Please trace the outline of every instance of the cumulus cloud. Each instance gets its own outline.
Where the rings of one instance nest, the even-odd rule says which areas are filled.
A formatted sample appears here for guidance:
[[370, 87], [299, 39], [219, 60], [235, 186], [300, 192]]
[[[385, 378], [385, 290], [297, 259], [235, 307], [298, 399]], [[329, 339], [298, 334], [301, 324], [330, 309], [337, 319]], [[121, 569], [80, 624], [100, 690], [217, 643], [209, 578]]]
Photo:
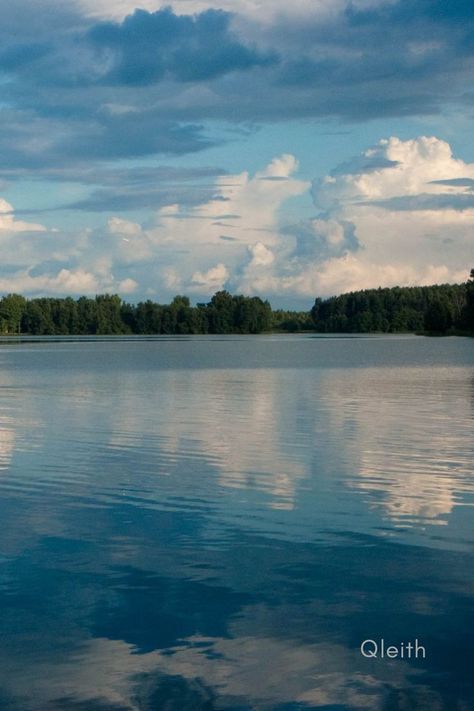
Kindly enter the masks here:
[[124, 295], [133, 293], [138, 285], [134, 280], [129, 278], [118, 282], [110, 274], [103, 280], [97, 275], [80, 268], [75, 270], [65, 269], [60, 269], [58, 273], [54, 275], [46, 274], [34, 276], [27, 270], [16, 272], [8, 276], [0, 277], [0, 292], [18, 292], [26, 294], [34, 294], [82, 295], [86, 294], [93, 295], [102, 292], [117, 291]]
[[[364, 155], [336, 169], [328, 176], [315, 182], [312, 190], [315, 203], [321, 211], [318, 216], [287, 228], [286, 233], [295, 237], [294, 250], [265, 270], [246, 269], [244, 285], [248, 289], [256, 289], [275, 294], [326, 295], [370, 287], [463, 281], [466, 277], [472, 254], [472, 230], [474, 226], [474, 211], [471, 201], [474, 166], [454, 157], [449, 144], [435, 137], [423, 137], [405, 141], [392, 137], [367, 150]], [[455, 200], [464, 197], [468, 200], [457, 204]]]
[[[357, 287], [365, 282], [371, 285], [378, 279], [380, 283], [428, 283], [434, 281], [454, 281], [464, 279], [472, 251], [472, 229], [474, 225], [474, 210], [471, 204], [461, 199], [469, 196], [471, 189], [469, 182], [474, 174], [474, 166], [454, 157], [448, 143], [437, 138], [424, 137], [403, 141], [395, 137], [381, 141], [363, 155], [366, 165], [361, 171], [356, 160], [352, 171], [348, 163], [343, 172], [338, 171], [313, 185], [313, 194], [316, 204], [353, 221], [364, 250], [356, 257], [346, 258], [341, 271], [353, 272]], [[331, 276], [337, 269], [337, 264], [329, 261], [324, 272], [324, 279], [330, 282]]]
[[192, 275], [192, 285], [195, 285], [199, 291], [207, 291], [205, 292], [216, 291], [222, 289], [227, 281], [229, 276], [229, 272], [225, 265], [221, 262], [204, 273], [197, 271]]
[[281, 225], [278, 237], [272, 245], [271, 259], [263, 260], [251, 254], [241, 271], [239, 287], [247, 292], [290, 297], [325, 296], [369, 287], [457, 282], [466, 280], [472, 254], [472, 230], [474, 226], [473, 184], [474, 166], [454, 157], [449, 144], [435, 137], [422, 137], [405, 141], [393, 137], [381, 141], [362, 155], [334, 169], [331, 174], [313, 184], [312, 192], [315, 205], [321, 211], [315, 217], [287, 226]]
[[453, 157], [450, 145], [446, 142], [435, 137], [422, 136], [416, 139], [402, 141], [396, 137], [381, 140], [376, 146], [367, 150], [361, 159], [357, 158], [343, 165], [343, 170], [337, 169], [331, 174], [313, 186], [313, 193], [316, 204], [326, 207], [341, 201], [374, 201], [393, 198], [424, 195], [441, 196], [471, 193], [469, 180], [474, 177], [474, 166]]
[[[279, 242], [278, 212], [286, 200], [309, 191], [310, 184], [293, 176], [299, 165], [293, 156], [286, 154], [276, 158], [254, 176], [247, 173], [221, 176], [214, 182], [212, 198], [193, 207], [179, 204], [168, 204], [157, 210], [154, 221], [143, 225], [116, 215], [108, 220], [106, 229], [86, 230], [76, 233], [46, 232], [42, 241], [34, 238], [31, 228], [20, 241], [15, 241], [13, 229], [4, 231], [4, 273], [0, 288], [7, 291], [21, 291], [25, 293], [95, 293], [99, 291], [118, 291], [124, 295], [134, 292], [166, 298], [178, 290], [186, 290], [198, 296], [207, 297], [225, 285], [235, 288], [237, 272], [249, 259], [258, 265], [270, 264], [271, 258], [271, 245]], [[221, 240], [223, 228], [232, 239]], [[15, 223], [8, 211], [6, 226]]]
[[46, 230], [41, 224], [29, 223], [15, 219], [13, 212], [13, 206], [4, 199], [0, 198], [0, 231], [17, 232], [23, 232], [27, 231], [32, 232], [41, 232]]
[[287, 233], [295, 237], [295, 252], [301, 259], [322, 261], [330, 257], [342, 256], [348, 252], [357, 251], [360, 247], [355, 231], [354, 226], [351, 222], [336, 219], [329, 216], [321, 216], [302, 221], [287, 228]]
[[[472, 198], [474, 178], [474, 165], [455, 157], [446, 142], [431, 136], [404, 141], [394, 137], [383, 140], [360, 156], [336, 168], [328, 176], [311, 184], [297, 178], [298, 162], [294, 156], [283, 153], [253, 175], [247, 172], [217, 177], [212, 187], [212, 197], [195, 205], [172, 203], [158, 208], [153, 219], [141, 224], [116, 215], [110, 218], [105, 229], [86, 230], [75, 235], [45, 231], [40, 225], [17, 222], [6, 202], [0, 215], [0, 229], [4, 258], [0, 288], [35, 293], [91, 293], [109, 291], [165, 299], [179, 292], [189, 293], [200, 300], [221, 289], [268, 297], [277, 303], [314, 298], [363, 288], [464, 281], [471, 264], [474, 209], [469, 203], [455, 204], [458, 198]], [[312, 193], [317, 211], [313, 217], [294, 222], [285, 217], [288, 200], [309, 197]]]
[[[66, 233], [55, 229], [49, 230], [43, 225], [19, 221], [15, 217], [12, 206], [0, 198], [0, 244], [2, 251], [2, 268], [0, 274], [0, 292], [14, 292], [39, 295], [45, 294], [76, 295], [115, 291], [125, 294], [132, 294], [139, 284], [128, 274], [116, 278], [112, 270], [116, 267], [120, 273], [126, 263], [126, 244], [123, 248], [124, 254], [111, 248], [106, 232], [99, 233], [89, 230]], [[109, 224], [109, 239], [116, 242], [118, 237], [122, 243], [124, 234], [131, 236], [133, 224], [117, 218]]]
[[108, 222], [108, 228], [110, 233], [120, 235], [126, 235], [129, 237], [133, 237], [141, 234], [141, 228], [139, 224], [123, 219], [116, 217], [112, 217]]
[[189, 209], [177, 204], [164, 207], [157, 212], [156, 221], [152, 227], [141, 230], [141, 243], [147, 243], [156, 258], [156, 281], [165, 283], [169, 288], [178, 287], [206, 297], [224, 286], [233, 290], [241, 286], [239, 275], [246, 266], [259, 268], [269, 266], [274, 259], [272, 248], [280, 246], [279, 211], [287, 200], [308, 192], [310, 184], [294, 177], [298, 164], [294, 156], [285, 154], [274, 159], [262, 170], [251, 176], [248, 172], [224, 176], [216, 180], [213, 199]]
[[270, 265], [274, 262], [275, 258], [273, 252], [269, 249], [261, 242], [258, 242], [254, 245], [249, 246], [249, 251], [251, 255], [251, 260], [249, 266], [252, 267], [252, 266], [259, 267], [261, 266], [266, 267]]

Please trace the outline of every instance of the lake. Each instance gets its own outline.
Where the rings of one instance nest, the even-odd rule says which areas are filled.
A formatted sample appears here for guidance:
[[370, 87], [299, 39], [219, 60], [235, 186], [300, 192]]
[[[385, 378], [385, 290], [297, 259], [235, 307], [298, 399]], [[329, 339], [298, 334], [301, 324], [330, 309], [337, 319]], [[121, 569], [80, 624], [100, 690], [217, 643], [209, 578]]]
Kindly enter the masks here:
[[[0, 711], [218, 711], [294, 711], [298, 709], [399, 711], [468, 711], [474, 707], [474, 588], [473, 583], [474, 339], [401, 336], [281, 336], [6, 339], [0, 346], [0, 605]], [[417, 655], [406, 653], [416, 641]], [[382, 657], [382, 644], [393, 651]]]

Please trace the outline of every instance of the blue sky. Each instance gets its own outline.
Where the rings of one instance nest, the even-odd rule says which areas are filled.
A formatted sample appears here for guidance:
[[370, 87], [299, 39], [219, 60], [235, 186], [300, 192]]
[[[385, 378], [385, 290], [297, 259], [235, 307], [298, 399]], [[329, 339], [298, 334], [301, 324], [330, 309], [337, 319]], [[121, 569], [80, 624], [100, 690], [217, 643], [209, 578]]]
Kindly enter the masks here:
[[465, 280], [473, 264], [474, 190], [474, 9], [468, 0], [274, 0], [179, 0], [165, 4], [146, 0], [138, 7], [128, 0], [76, 0], [66, 4], [47, 0], [21, 0], [4, 6], [0, 31], [0, 242], [0, 292], [20, 292], [28, 295], [118, 293], [131, 302], [146, 298], [165, 301], [177, 293], [187, 293], [193, 301], [204, 300], [220, 288], [268, 297], [273, 305], [306, 308], [316, 298], [359, 288]]

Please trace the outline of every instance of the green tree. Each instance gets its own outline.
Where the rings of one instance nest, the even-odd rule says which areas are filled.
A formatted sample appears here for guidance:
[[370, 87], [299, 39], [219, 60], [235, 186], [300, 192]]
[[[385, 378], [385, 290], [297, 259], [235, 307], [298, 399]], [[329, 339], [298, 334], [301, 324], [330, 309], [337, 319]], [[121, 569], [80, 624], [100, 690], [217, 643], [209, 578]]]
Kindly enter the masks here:
[[9, 294], [0, 300], [0, 320], [3, 332], [8, 333], [20, 333], [22, 318], [25, 311], [27, 302], [23, 296], [16, 294]]
[[23, 319], [24, 331], [32, 335], [49, 335], [54, 334], [55, 329], [51, 314], [50, 303], [48, 299], [35, 299], [28, 302], [25, 311]]
[[437, 298], [431, 303], [426, 312], [424, 324], [425, 328], [428, 332], [439, 333], [446, 333], [452, 325], [452, 315], [449, 303], [443, 299]]
[[190, 305], [190, 299], [186, 296], [178, 295], [171, 302], [170, 307], [174, 313], [173, 318], [175, 325], [175, 332], [179, 334], [191, 334], [196, 332], [197, 321], [194, 317], [194, 310]]
[[125, 329], [121, 317], [121, 298], [117, 295], [104, 294], [96, 296], [97, 312], [97, 333], [115, 335], [123, 333]]
[[96, 300], [83, 296], [77, 300], [78, 326], [78, 335], [95, 335], [98, 331], [98, 321], [97, 314], [98, 310]]
[[466, 302], [467, 297], [466, 290], [470, 285], [437, 285], [429, 287], [406, 287], [380, 288], [345, 294], [324, 300], [317, 299], [311, 311], [311, 317], [316, 330], [322, 332], [360, 331], [381, 332], [415, 332], [427, 329], [443, 333], [453, 327], [460, 328], [462, 319], [468, 321]]
[[230, 293], [224, 290], [215, 293], [208, 305], [209, 309], [208, 311], [209, 329], [211, 333], [220, 333], [224, 334], [233, 332], [234, 328], [234, 309], [235, 303]]
[[474, 331], [474, 269], [471, 269], [470, 274], [470, 278], [466, 286], [466, 301], [464, 310], [463, 315], [463, 320], [468, 330]]

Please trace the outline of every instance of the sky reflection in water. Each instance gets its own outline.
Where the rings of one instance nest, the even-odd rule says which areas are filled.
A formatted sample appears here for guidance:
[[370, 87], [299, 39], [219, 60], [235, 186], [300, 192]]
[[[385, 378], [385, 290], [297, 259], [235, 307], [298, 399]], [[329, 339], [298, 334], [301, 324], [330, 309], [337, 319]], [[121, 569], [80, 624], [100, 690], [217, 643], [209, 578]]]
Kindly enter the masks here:
[[[45, 709], [278, 709], [469, 709], [474, 699], [471, 677], [472, 637], [472, 500], [474, 343], [467, 339], [381, 339], [243, 338], [128, 342], [15, 344], [0, 350], [0, 511], [4, 533], [0, 550], [1, 644], [0, 653], [0, 709], [10, 711]], [[427, 660], [366, 660], [358, 651], [362, 639], [382, 637], [395, 644], [419, 638], [427, 648]]]

